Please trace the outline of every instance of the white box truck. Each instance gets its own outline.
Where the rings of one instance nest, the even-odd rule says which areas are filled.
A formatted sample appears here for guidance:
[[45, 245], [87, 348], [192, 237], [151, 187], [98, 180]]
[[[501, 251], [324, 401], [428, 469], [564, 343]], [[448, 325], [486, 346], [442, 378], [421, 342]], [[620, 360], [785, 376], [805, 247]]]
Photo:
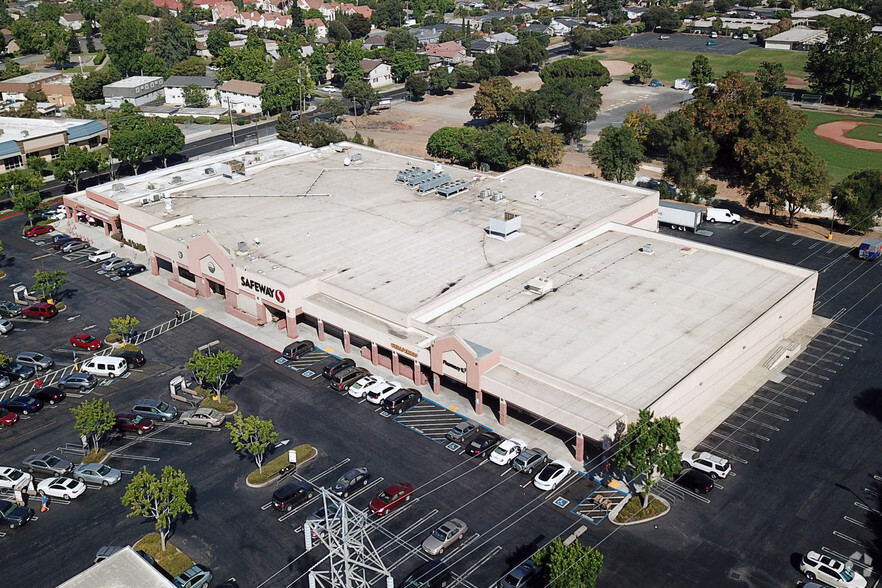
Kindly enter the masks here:
[[708, 207], [705, 216], [706, 220], [712, 223], [721, 222], [733, 224], [737, 224], [741, 219], [740, 215], [731, 212], [727, 209]]
[[659, 201], [658, 223], [666, 225], [676, 230], [690, 230], [695, 231], [701, 226], [703, 212], [700, 206], [693, 205], [677, 202]]

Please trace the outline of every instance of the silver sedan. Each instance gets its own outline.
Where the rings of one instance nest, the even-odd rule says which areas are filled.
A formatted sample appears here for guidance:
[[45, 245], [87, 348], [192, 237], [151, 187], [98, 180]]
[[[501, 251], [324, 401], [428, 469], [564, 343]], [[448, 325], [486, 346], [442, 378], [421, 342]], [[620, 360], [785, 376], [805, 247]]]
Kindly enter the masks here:
[[444, 523], [435, 529], [430, 536], [425, 539], [422, 545], [423, 551], [430, 555], [441, 555], [445, 549], [463, 537], [468, 530], [468, 526], [462, 520], [454, 518]]
[[95, 463], [81, 464], [75, 468], [71, 476], [84, 483], [100, 484], [104, 486], [114, 485], [121, 480], [121, 471], [105, 464]]

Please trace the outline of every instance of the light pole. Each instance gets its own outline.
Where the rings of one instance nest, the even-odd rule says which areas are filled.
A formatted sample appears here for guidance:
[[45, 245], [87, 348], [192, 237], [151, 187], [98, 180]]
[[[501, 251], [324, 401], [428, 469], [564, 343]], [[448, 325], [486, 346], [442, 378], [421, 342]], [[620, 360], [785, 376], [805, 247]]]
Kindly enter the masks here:
[[231, 105], [229, 97], [227, 98], [228, 108], [228, 113], [230, 125], [231, 136], [232, 142], [232, 146], [235, 147], [236, 145], [235, 135], [233, 126]]

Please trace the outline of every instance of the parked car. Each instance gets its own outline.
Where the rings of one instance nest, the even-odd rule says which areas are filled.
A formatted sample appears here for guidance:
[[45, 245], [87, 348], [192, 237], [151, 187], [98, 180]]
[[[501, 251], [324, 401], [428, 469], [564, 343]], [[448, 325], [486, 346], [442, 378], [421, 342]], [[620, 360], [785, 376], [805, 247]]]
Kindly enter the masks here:
[[359, 367], [350, 367], [338, 372], [331, 378], [328, 386], [331, 390], [342, 392], [347, 391], [350, 386], [362, 378], [370, 373], [367, 369]]
[[659, 38], [659, 40], [669, 40], [670, 38], [670, 36], [668, 35], [660, 35]]
[[62, 242], [70, 240], [76, 238], [64, 233], [58, 232], [51, 235], [51, 243], [53, 244], [53, 248], [58, 249], [61, 247], [56, 248], [54, 245]]
[[35, 514], [33, 509], [17, 505], [11, 502], [4, 500], [0, 500], [0, 521], [11, 529], [22, 526], [32, 519]]
[[154, 422], [150, 419], [138, 415], [126, 413], [121, 413], [116, 415], [115, 426], [119, 429], [125, 431], [134, 431], [140, 435], [146, 432], [153, 430], [155, 426]]
[[542, 465], [548, 459], [548, 455], [544, 450], [537, 447], [523, 450], [520, 455], [513, 459], [511, 463], [511, 468], [517, 472], [522, 472], [526, 474], [532, 474], [534, 470]]
[[21, 306], [16, 303], [12, 301], [5, 300], [0, 302], [0, 317], [4, 317], [9, 318], [17, 316], [21, 314]]
[[314, 488], [310, 483], [302, 481], [287, 483], [272, 494], [272, 504], [275, 509], [282, 512], [287, 512], [311, 499], [314, 494]]
[[327, 379], [331, 379], [334, 375], [347, 368], [356, 366], [354, 360], [347, 358], [338, 359], [325, 366], [322, 375]]
[[130, 368], [134, 367], [136, 368], [144, 366], [146, 363], [146, 357], [142, 351], [125, 349], [117, 349], [111, 353], [112, 356], [124, 358], [127, 364]]
[[443, 560], [432, 560], [421, 565], [411, 572], [398, 586], [398, 588], [444, 588], [451, 584], [453, 579], [451, 570]]
[[445, 436], [447, 440], [460, 445], [466, 445], [472, 441], [481, 431], [481, 426], [476, 422], [468, 420], [463, 420], [448, 431]]
[[83, 242], [82, 239], [67, 236], [61, 238], [57, 240], [53, 240], [53, 250], [61, 250], [66, 244], [74, 242]]
[[315, 347], [312, 341], [305, 340], [301, 341], [297, 341], [290, 344], [285, 347], [282, 354], [283, 357], [290, 360], [297, 359], [310, 352], [314, 351]]
[[177, 409], [173, 406], [163, 401], [150, 399], [139, 399], [133, 405], [132, 413], [145, 417], [154, 421], [160, 421], [164, 422], [172, 420], [177, 416]]
[[51, 232], [55, 230], [52, 225], [34, 225], [26, 228], [24, 232], [25, 237], [32, 237], [42, 235]]
[[71, 475], [78, 480], [85, 483], [100, 484], [104, 486], [109, 486], [118, 483], [121, 478], [121, 471], [105, 464], [97, 463], [91, 463], [87, 464], [82, 464], [75, 467]]
[[66, 393], [57, 387], [51, 386], [44, 387], [38, 388], [29, 393], [30, 396], [46, 404], [54, 405], [57, 402], [63, 401], [66, 397]]
[[0, 424], [7, 427], [10, 426], [19, 420], [17, 413], [12, 412], [4, 408], [0, 408]]
[[383, 377], [376, 375], [368, 375], [363, 377], [350, 386], [348, 392], [349, 395], [355, 398], [361, 398], [366, 394], [367, 390], [372, 388], [374, 386], [385, 382]]
[[89, 243], [82, 241], [70, 241], [61, 246], [61, 251], [64, 253], [69, 253], [88, 248], [90, 247]]
[[365, 467], [358, 467], [349, 470], [340, 477], [333, 485], [332, 490], [336, 495], [346, 498], [351, 493], [358, 489], [367, 485], [371, 477], [369, 470]]
[[117, 270], [127, 265], [132, 263], [130, 259], [124, 258], [114, 258], [106, 261], [102, 264], [101, 269], [107, 272]]
[[490, 461], [499, 465], [507, 465], [519, 455], [526, 447], [526, 443], [518, 439], [509, 439], [504, 441], [494, 449], [490, 456]]
[[29, 485], [33, 478], [32, 476], [19, 469], [5, 466], [0, 468], [0, 488], [15, 489], [20, 489]]
[[[105, 559], [126, 548], [123, 546], [104, 546], [99, 549], [93, 562], [93, 565], [99, 563]], [[134, 551], [152, 566], [155, 566], [155, 560], [148, 554], [142, 550], [136, 550]]]
[[810, 580], [819, 580], [836, 587], [847, 588], [863, 588], [867, 586], [867, 580], [863, 575], [856, 573], [844, 563], [829, 556], [822, 555], [814, 551], [810, 551], [803, 556], [800, 562], [800, 571]]
[[21, 309], [20, 315], [27, 318], [37, 318], [41, 320], [47, 320], [57, 315], [58, 311], [54, 304], [44, 303], [36, 303], [38, 304], [31, 305]]
[[467, 455], [478, 457], [483, 457], [487, 458], [503, 438], [496, 433], [491, 431], [486, 431], [477, 436], [467, 447], [465, 451]]
[[418, 404], [422, 399], [422, 394], [417, 390], [410, 388], [402, 389], [383, 400], [382, 405], [383, 411], [390, 414], [401, 414]]
[[707, 41], [706, 44], [706, 46], [715, 46], [718, 44], [714, 41]]
[[392, 381], [384, 381], [369, 388], [366, 392], [365, 397], [368, 402], [379, 405], [384, 400], [402, 388], [400, 383]]
[[498, 584], [498, 588], [524, 588], [531, 585], [538, 577], [541, 571], [541, 567], [536, 564], [530, 559], [528, 559], [511, 570]]
[[48, 453], [36, 453], [28, 456], [22, 462], [29, 473], [33, 473], [37, 471], [48, 473], [57, 476], [62, 476], [70, 473], [73, 469], [73, 464], [69, 461], [58, 457], [47, 452]]
[[182, 412], [179, 419], [182, 424], [189, 425], [200, 425], [211, 428], [222, 425], [225, 419], [225, 414], [215, 409], [203, 408], [199, 408]]
[[28, 366], [26, 366], [16, 361], [13, 361], [2, 367], [0, 367], [0, 375], [6, 376], [13, 381], [24, 381], [34, 376], [36, 372], [35, 368]]
[[536, 476], [533, 481], [535, 487], [544, 491], [550, 491], [555, 489], [572, 471], [570, 464], [562, 460], [553, 460], [544, 467]]
[[88, 333], [80, 333], [72, 336], [71, 335], [70, 342], [74, 347], [86, 349], [90, 351], [96, 351], [104, 345], [101, 340]]
[[690, 467], [705, 472], [713, 478], [725, 478], [731, 471], [731, 464], [725, 459], [707, 452], [686, 451], [682, 453], [681, 459], [683, 467]]
[[46, 370], [50, 368], [54, 365], [54, 360], [50, 357], [37, 352], [26, 351], [18, 354], [15, 359], [18, 363], [36, 370]]
[[87, 258], [89, 262], [103, 262], [115, 257], [117, 256], [114, 252], [107, 250], [98, 250], [90, 254], [89, 254]]
[[377, 495], [370, 503], [370, 510], [376, 515], [381, 516], [399, 507], [409, 501], [413, 492], [413, 486], [407, 482], [399, 482], [388, 487]]
[[422, 548], [425, 553], [433, 556], [442, 554], [445, 549], [463, 537], [468, 530], [467, 524], [460, 519], [454, 518], [440, 525], [426, 538], [422, 544]]
[[327, 511], [323, 508], [316, 512], [309, 515], [305, 520], [304, 527], [309, 529], [312, 536], [314, 537], [325, 534], [326, 530], [326, 520], [335, 521], [341, 513], [339, 504], [329, 502], [327, 506]]
[[7, 334], [14, 330], [14, 324], [12, 321], [5, 319], [0, 319], [0, 334]]
[[86, 489], [85, 484], [73, 478], [63, 477], [58, 477], [48, 478], [40, 482], [37, 486], [37, 491], [41, 496], [45, 495], [58, 498], [62, 498], [66, 500], [70, 500], [78, 497], [84, 493]]
[[89, 391], [97, 385], [97, 378], [91, 374], [79, 372], [73, 373], [61, 377], [58, 382], [58, 386], [64, 390], [73, 389], [82, 392]]
[[714, 482], [707, 474], [695, 469], [689, 469], [676, 476], [675, 481], [678, 484], [698, 494], [706, 494], [714, 488]]
[[332, 86], [328, 85], [323, 87], [322, 87], [320, 91], [323, 92], [330, 93], [336, 91], [336, 88]]
[[142, 264], [134, 264], [130, 263], [116, 270], [117, 276], [123, 277], [127, 277], [146, 271], [146, 266]]
[[199, 564], [196, 564], [180, 574], [173, 579], [173, 583], [176, 588], [199, 588], [208, 587], [213, 577], [212, 572], [206, 567]]
[[42, 409], [43, 403], [36, 399], [29, 396], [19, 396], [17, 397], [10, 398], [0, 403], [0, 407], [4, 408], [10, 411], [26, 415], [28, 414], [37, 412]]

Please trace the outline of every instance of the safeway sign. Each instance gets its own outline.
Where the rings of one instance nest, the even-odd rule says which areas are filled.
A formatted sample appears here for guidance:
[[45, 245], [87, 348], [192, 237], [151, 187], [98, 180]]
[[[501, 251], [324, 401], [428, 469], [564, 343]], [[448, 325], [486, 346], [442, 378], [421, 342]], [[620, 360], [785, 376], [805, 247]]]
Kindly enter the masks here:
[[285, 302], [285, 293], [280, 289], [276, 289], [256, 281], [243, 276], [240, 279], [241, 286], [267, 297], [271, 297], [281, 304]]

